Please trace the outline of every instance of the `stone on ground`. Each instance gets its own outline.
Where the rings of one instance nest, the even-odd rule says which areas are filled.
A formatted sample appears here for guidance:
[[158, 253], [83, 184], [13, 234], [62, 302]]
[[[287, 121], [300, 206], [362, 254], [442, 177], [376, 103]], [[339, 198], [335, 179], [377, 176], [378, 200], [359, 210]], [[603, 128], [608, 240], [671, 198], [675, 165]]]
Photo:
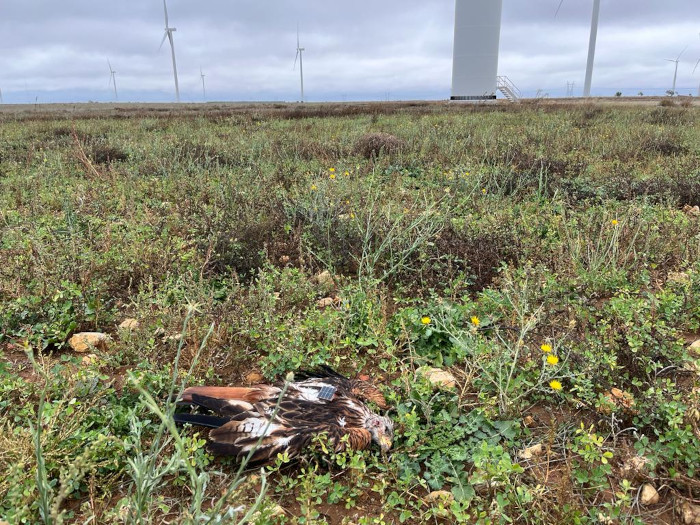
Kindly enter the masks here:
[[70, 347], [76, 352], [82, 353], [97, 349], [102, 351], [107, 350], [109, 337], [106, 334], [98, 332], [82, 332], [74, 334], [70, 339], [69, 342]]

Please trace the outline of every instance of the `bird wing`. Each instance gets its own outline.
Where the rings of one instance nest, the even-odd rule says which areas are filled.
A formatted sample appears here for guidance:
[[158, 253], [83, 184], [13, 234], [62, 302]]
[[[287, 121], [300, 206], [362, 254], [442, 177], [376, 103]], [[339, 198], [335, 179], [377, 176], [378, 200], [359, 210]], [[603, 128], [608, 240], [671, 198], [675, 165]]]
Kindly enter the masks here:
[[191, 403], [193, 400], [193, 395], [197, 395], [224, 400], [238, 400], [253, 403], [266, 399], [278, 396], [282, 392], [280, 388], [268, 385], [257, 385], [252, 387], [224, 387], [202, 386], [189, 387], [183, 391], [182, 398], [182, 402]]

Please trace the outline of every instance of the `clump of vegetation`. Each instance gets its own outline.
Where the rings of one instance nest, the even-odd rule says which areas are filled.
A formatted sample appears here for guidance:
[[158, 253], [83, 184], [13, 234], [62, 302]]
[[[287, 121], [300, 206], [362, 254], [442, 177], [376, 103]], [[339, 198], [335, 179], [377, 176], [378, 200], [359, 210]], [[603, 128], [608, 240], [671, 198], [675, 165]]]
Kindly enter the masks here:
[[[210, 112], [125, 110], [117, 119], [27, 115], [3, 121], [0, 145], [0, 492], [0, 518], [13, 523], [146, 523], [150, 522], [273, 523], [644, 523], [700, 496], [700, 386], [697, 351], [688, 344], [700, 338], [700, 222], [692, 207], [700, 203], [700, 131], [697, 108], [538, 103], [489, 107], [381, 104], [212, 108]], [[322, 435], [297, 465], [282, 455], [262, 472], [243, 472], [229, 460], [210, 456], [204, 434], [171, 425], [172, 396], [186, 383], [232, 384], [284, 378], [287, 372], [322, 365], [371, 376], [389, 398], [396, 429], [393, 453], [385, 459], [376, 451], [332, 453]], [[79, 330], [109, 333], [109, 346], [84, 355], [69, 350], [68, 339]], [[639, 490], [647, 482], [660, 490], [660, 504], [640, 507]], [[432, 381], [436, 368], [452, 378], [437, 384]]]
[[376, 157], [382, 153], [386, 154], [390, 154], [398, 152], [404, 147], [403, 141], [395, 136], [384, 132], [374, 132], [365, 134], [358, 138], [355, 144], [354, 152], [358, 155], [368, 158]]

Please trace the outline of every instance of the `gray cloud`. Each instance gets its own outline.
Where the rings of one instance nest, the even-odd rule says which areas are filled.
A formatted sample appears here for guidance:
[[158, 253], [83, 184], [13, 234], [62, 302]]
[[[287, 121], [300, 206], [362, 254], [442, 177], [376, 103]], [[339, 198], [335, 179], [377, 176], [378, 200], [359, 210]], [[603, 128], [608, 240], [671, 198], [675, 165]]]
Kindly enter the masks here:
[[[310, 100], [353, 98], [448, 98], [450, 86], [454, 0], [400, 0], [342, 2], [263, 0], [212, 0], [199, 2], [169, 0], [170, 25], [178, 28], [174, 33], [183, 100], [201, 100], [200, 66], [204, 71], [210, 99], [297, 99], [299, 86], [298, 71], [292, 71], [296, 44], [296, 24], [300, 24], [304, 58], [306, 93]], [[168, 43], [158, 50], [164, 28], [162, 3], [157, 0], [122, 0], [118, 2], [96, 2], [92, 0], [4, 0], [0, 7], [0, 85], [6, 100], [24, 102], [37, 96], [43, 99], [110, 100], [108, 58], [117, 72], [117, 84], [124, 98], [171, 100], [173, 92]], [[700, 3], [686, 0], [603, 0], [592, 93], [633, 90], [669, 89], [674, 65], [664, 59], [674, 58], [688, 45], [679, 65], [677, 86], [695, 91], [700, 80], [700, 66], [693, 77], [692, 67], [700, 56]], [[499, 70], [529, 94], [539, 89], [561, 95], [568, 81], [575, 81], [580, 93], [584, 75], [592, 1], [566, 0], [555, 18], [558, 0], [504, 0]]]

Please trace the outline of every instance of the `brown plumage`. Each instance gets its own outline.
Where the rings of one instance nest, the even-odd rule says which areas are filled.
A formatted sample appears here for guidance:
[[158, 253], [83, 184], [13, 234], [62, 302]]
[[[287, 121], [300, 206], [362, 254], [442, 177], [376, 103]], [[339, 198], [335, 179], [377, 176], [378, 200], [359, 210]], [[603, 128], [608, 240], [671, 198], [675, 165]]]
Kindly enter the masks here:
[[[366, 381], [349, 379], [326, 367], [317, 371], [298, 374], [301, 380], [290, 383], [283, 397], [279, 399], [284, 387], [269, 385], [255, 385], [251, 387], [189, 387], [183, 393], [181, 402], [203, 407], [217, 415], [177, 413], [174, 417], [176, 422], [211, 427], [209, 435], [209, 448], [212, 453], [233, 456], [242, 461], [253, 450], [249, 465], [259, 465], [274, 461], [278, 453], [287, 452], [290, 458], [299, 455], [315, 436], [325, 433], [337, 452], [347, 447], [358, 450], [367, 448], [374, 440], [386, 453], [392, 445], [393, 424], [390, 419], [372, 412], [365, 402], [372, 402], [382, 409], [387, 409], [386, 400], [377, 387]], [[323, 395], [332, 392], [331, 396]]]

